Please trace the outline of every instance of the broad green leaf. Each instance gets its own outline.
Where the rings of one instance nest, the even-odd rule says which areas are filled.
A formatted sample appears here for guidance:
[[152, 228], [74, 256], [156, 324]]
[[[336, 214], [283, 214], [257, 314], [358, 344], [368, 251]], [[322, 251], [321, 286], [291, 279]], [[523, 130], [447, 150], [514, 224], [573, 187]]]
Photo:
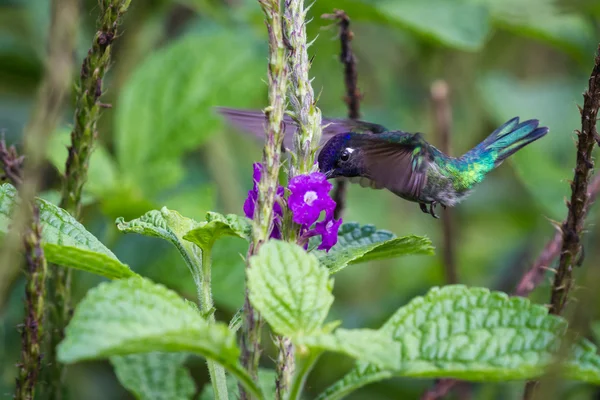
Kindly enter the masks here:
[[182, 216], [177, 212], [163, 207], [160, 211], [154, 210], [148, 212], [139, 218], [126, 222], [121, 218], [116, 219], [116, 226], [121, 232], [128, 233], [136, 233], [148, 236], [158, 237], [166, 240], [172, 243], [179, 251], [194, 275], [197, 267], [201, 266], [201, 251], [192, 243], [183, 239], [185, 233], [199, 226], [200, 223], [191, 219]]
[[562, 50], [581, 60], [585, 60], [594, 49], [595, 44], [594, 31], [591, 22], [582, 16], [561, 9], [556, 0], [529, 0], [525, 2], [518, 0], [479, 0], [477, 1], [488, 6], [495, 25], [521, 35], [541, 40]]
[[319, 265], [318, 259], [314, 255], [306, 253], [299, 245], [276, 240], [271, 240], [262, 246], [257, 254], [249, 259], [250, 267], [247, 272], [250, 301], [257, 309], [276, 332], [282, 335], [294, 338], [319, 333], [333, 301], [332, 284], [327, 269]]
[[[545, 307], [533, 304], [529, 300], [479, 288], [470, 288], [460, 285], [454, 285], [441, 288], [434, 288], [425, 296], [416, 298], [396, 312], [379, 331], [391, 336], [401, 347], [401, 366], [396, 370], [379, 368], [371, 364], [361, 363], [345, 377], [326, 391], [320, 398], [337, 399], [366, 384], [395, 376], [424, 377], [442, 377], [464, 379], [471, 381], [494, 381], [528, 379], [540, 376], [552, 361], [566, 330], [566, 320], [549, 314]], [[600, 383], [600, 359], [594, 346], [585, 341], [575, 346], [573, 355], [565, 365], [566, 377]]]
[[[126, 278], [136, 275], [128, 266], [120, 262], [117, 257], [82, 225], [66, 211], [45, 200], [37, 199], [36, 202], [39, 208], [44, 250], [47, 260], [53, 263], [97, 274], [112, 279]], [[9, 184], [2, 184], [0, 188], [0, 235], [8, 232], [11, 219], [11, 214], [17, 200], [17, 193], [15, 188]]]
[[[85, 192], [94, 196], [100, 197], [112, 190], [117, 185], [118, 169], [113, 158], [102, 144], [95, 144], [93, 151], [90, 158], [86, 183], [84, 187]], [[50, 137], [47, 152], [49, 159], [58, 171], [63, 175], [65, 168], [65, 161], [68, 155], [68, 147], [71, 143], [70, 134], [70, 130], [65, 128], [57, 131]]]
[[406, 0], [397, 0], [393, 1], [381, 1], [373, 3], [386, 22], [399, 25], [429, 39], [447, 46], [469, 51], [478, 50], [483, 46], [490, 32], [490, 15], [486, 6], [469, 1], [459, 0], [452, 1], [440, 0], [422, 0], [418, 1]]
[[252, 228], [250, 220], [244, 217], [233, 214], [225, 216], [221, 214], [213, 212], [208, 212], [206, 218], [207, 222], [202, 224], [198, 227], [188, 232], [184, 235], [183, 239], [194, 243], [204, 250], [210, 251], [216, 240], [223, 236], [232, 236], [250, 240]]
[[389, 335], [381, 332], [369, 329], [358, 329], [352, 330], [342, 329], [338, 329], [334, 332], [329, 334], [319, 334], [298, 338], [294, 343], [300, 347], [299, 352], [304, 345], [311, 350], [330, 351], [344, 354], [359, 360], [372, 363], [382, 368], [399, 369], [400, 365], [401, 356], [399, 343], [393, 341]]
[[[258, 373], [258, 383], [264, 394], [266, 399], [275, 399], [276, 388], [275, 384], [277, 375], [275, 371], [267, 369], [259, 368]], [[227, 375], [227, 388], [231, 398], [237, 399], [238, 388], [237, 381], [231, 375]], [[200, 395], [200, 400], [215, 400], [214, 391], [212, 385], [206, 383]]]
[[220, 363], [240, 380], [254, 393], [259, 394], [259, 390], [238, 363], [239, 350], [236, 345], [235, 335], [223, 323], [209, 323], [203, 319], [195, 305], [183, 299], [176, 293], [146, 279], [137, 277], [103, 284], [89, 291], [77, 308], [71, 321], [66, 330], [66, 336], [58, 348], [58, 357], [62, 363], [73, 363], [81, 361], [134, 354], [154, 352], [186, 352], [196, 354]]
[[213, 110], [213, 106], [222, 105], [241, 107], [250, 106], [254, 96], [259, 97], [267, 89], [261, 79], [264, 75], [264, 58], [267, 54], [264, 42], [255, 39], [252, 33], [222, 28], [206, 28], [203, 32], [186, 35], [148, 56], [133, 73], [121, 92], [116, 110], [116, 152], [119, 166], [132, 182], [137, 182], [147, 195], [152, 195], [179, 181], [183, 175], [181, 160], [182, 153], [199, 147], [223, 126], [223, 122]]
[[189, 400], [196, 391], [194, 382], [189, 372], [183, 365], [187, 357], [186, 353], [173, 353], [151, 352], [152, 353], [135, 354], [111, 357], [110, 361], [114, 366], [117, 377], [122, 384], [140, 400]]
[[542, 206], [545, 214], [552, 219], [561, 220], [564, 215], [564, 200], [569, 192], [568, 179], [572, 179], [572, 167], [575, 162], [575, 149], [573, 139], [573, 131], [581, 126], [576, 104], [581, 103], [581, 92], [586, 85], [585, 80], [575, 81], [559, 78], [551, 80], [529, 81], [521, 81], [512, 76], [500, 73], [490, 73], [480, 80], [479, 85], [482, 99], [493, 119], [498, 126], [513, 117], [520, 116], [522, 120], [533, 118], [539, 120], [541, 125], [551, 128], [547, 136], [519, 151], [507, 161], [514, 166], [518, 176], [534, 199]]
[[385, 259], [412, 254], [429, 255], [433, 254], [433, 246], [428, 238], [412, 235], [399, 238], [389, 231], [377, 230], [373, 225], [365, 225], [361, 226], [357, 223], [352, 222], [343, 224], [340, 228], [338, 236], [338, 243], [328, 252], [315, 252], [321, 264], [328, 268], [330, 273], [335, 273], [349, 265], [367, 261]]

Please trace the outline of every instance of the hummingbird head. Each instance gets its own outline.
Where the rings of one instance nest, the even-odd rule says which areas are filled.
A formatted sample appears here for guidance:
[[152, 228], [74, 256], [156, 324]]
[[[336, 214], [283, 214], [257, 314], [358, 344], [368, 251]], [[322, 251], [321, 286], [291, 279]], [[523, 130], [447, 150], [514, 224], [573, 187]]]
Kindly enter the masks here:
[[318, 163], [320, 171], [326, 175], [328, 179], [339, 177], [355, 177], [360, 175], [361, 167], [362, 164], [360, 154], [361, 152], [359, 147], [353, 145], [354, 139], [358, 134], [349, 132], [351, 133], [345, 133], [337, 134], [327, 141], [321, 150], [318, 157]]

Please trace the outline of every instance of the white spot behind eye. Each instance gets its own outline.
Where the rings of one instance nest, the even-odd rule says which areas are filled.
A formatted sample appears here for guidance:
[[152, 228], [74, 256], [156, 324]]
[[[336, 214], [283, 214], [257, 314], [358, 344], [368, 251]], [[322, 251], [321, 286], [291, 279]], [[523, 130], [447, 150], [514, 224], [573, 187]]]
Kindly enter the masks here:
[[345, 150], [350, 154], [352, 154], [355, 150], [356, 149], [350, 148], [346, 148]]

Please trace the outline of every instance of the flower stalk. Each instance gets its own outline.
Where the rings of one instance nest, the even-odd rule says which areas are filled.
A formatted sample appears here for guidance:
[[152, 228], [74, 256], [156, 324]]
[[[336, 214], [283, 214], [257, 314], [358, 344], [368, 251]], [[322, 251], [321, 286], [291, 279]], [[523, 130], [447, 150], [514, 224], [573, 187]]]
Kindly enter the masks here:
[[[200, 306], [203, 316], [211, 323], [215, 323], [214, 306], [212, 295], [211, 278], [211, 251], [209, 246], [201, 250], [202, 254], [201, 258], [202, 268], [200, 282]], [[216, 400], [228, 400], [228, 395], [225, 372], [224, 367], [213, 361], [207, 360], [207, 364], [210, 378]]]
[[289, 173], [290, 178], [300, 174], [306, 174], [313, 171], [316, 151], [319, 145], [321, 134], [321, 113], [316, 104], [314, 93], [309, 76], [310, 63], [307, 50], [310, 45], [307, 41], [306, 28], [306, 15], [309, 8], [305, 8], [302, 0], [285, 0], [285, 22], [286, 36], [289, 46], [290, 56], [288, 60], [290, 71], [290, 100], [292, 107], [291, 115], [298, 125], [298, 129], [294, 139], [294, 154]]
[[[356, 120], [360, 118], [360, 106], [361, 94], [357, 85], [357, 77], [356, 58], [352, 50], [351, 43], [354, 37], [354, 33], [350, 29], [350, 19], [346, 13], [342, 10], [335, 10], [333, 14], [324, 14], [321, 18], [336, 19], [339, 27], [340, 47], [340, 60], [344, 68], [344, 81], [346, 90], [345, 101], [347, 105], [349, 119]], [[336, 203], [336, 208], [334, 214], [334, 218], [340, 218], [343, 214], [345, 207], [348, 181], [344, 180], [336, 181], [333, 198]]]
[[[25, 293], [25, 322], [22, 328], [22, 358], [19, 364], [19, 372], [16, 384], [15, 398], [19, 400], [31, 399], [35, 397], [38, 378], [42, 369], [42, 347], [47, 270], [46, 262], [41, 245], [41, 228], [39, 220], [39, 211], [35, 204], [35, 197], [41, 184], [43, 168], [48, 138], [58, 124], [64, 103], [69, 92], [72, 72], [72, 56], [75, 45], [78, 11], [78, 2], [73, 0], [53, 0], [51, 7], [51, 18], [48, 47], [44, 75], [30, 119], [23, 134], [26, 164], [21, 168], [22, 158], [18, 157], [15, 150], [8, 150], [2, 145], [2, 162], [6, 177], [18, 188], [20, 202], [13, 212], [11, 229], [4, 240], [0, 263], [8, 271], [18, 271], [20, 256], [19, 251], [22, 243], [25, 253], [26, 266], [25, 271], [26, 280]], [[4, 283], [9, 285], [12, 280], [10, 275]]]
[[[81, 206], [81, 198], [84, 185], [87, 179], [88, 166], [97, 134], [97, 123], [102, 108], [111, 107], [100, 102], [100, 98], [103, 93], [103, 79], [110, 65], [112, 44], [117, 37], [119, 25], [123, 15], [127, 10], [131, 0], [99, 0], [100, 15], [98, 19], [98, 29], [87, 55], [83, 61], [77, 89], [77, 97], [71, 141], [68, 151], [60, 206], [79, 219]], [[48, 360], [52, 367], [49, 379], [53, 386], [50, 398], [62, 398], [63, 367], [56, 361], [56, 347], [64, 336], [64, 329], [71, 315], [70, 298], [71, 271], [61, 266], [53, 266], [50, 292], [53, 296], [52, 301], [54, 308], [50, 314], [53, 327], [50, 337], [50, 344]]]
[[[549, 313], [556, 315], [561, 314], [569, 299], [569, 293], [574, 284], [573, 279], [573, 271], [575, 267], [583, 263], [583, 251], [581, 242], [587, 210], [591, 203], [589, 187], [590, 176], [594, 166], [592, 155], [593, 150], [597, 143], [598, 134], [596, 130], [597, 117], [600, 106], [600, 44], [596, 54], [594, 66], [589, 79], [588, 89], [583, 94], [584, 104], [580, 111], [582, 128], [577, 132], [577, 153], [576, 164], [573, 181], [571, 183], [571, 197], [567, 204], [568, 210], [567, 217], [561, 227], [562, 245], [560, 249], [560, 256], [558, 265], [551, 290], [550, 308]], [[528, 400], [533, 398], [539, 385], [539, 381], [530, 381], [526, 383], [523, 399]]]
[[[262, 168], [262, 179], [257, 183], [258, 188], [253, 216], [254, 224], [253, 229], [252, 242], [248, 251], [248, 259], [257, 252], [260, 247], [269, 237], [273, 228], [274, 207], [281, 161], [281, 150], [284, 134], [283, 120], [286, 103], [287, 79], [288, 72], [287, 59], [287, 48], [284, 41], [281, 9], [279, 0], [258, 0], [264, 14], [269, 38], [268, 89], [269, 106], [265, 109], [266, 123], [266, 142], [263, 153]], [[245, 318], [241, 340], [241, 362], [253, 379], [257, 380], [258, 365], [260, 356], [260, 341], [262, 322], [260, 316], [251, 304], [246, 290], [244, 309]], [[240, 399], [248, 399], [249, 393], [240, 385]]]
[[[32, 202], [26, 204], [27, 211], [29, 219], [23, 237], [23, 242], [26, 262], [25, 269], [26, 280], [25, 299], [25, 321], [21, 328], [21, 361], [18, 365], [19, 369], [16, 386], [15, 400], [33, 399], [38, 378], [41, 369], [42, 349], [42, 331], [44, 315], [44, 303], [46, 279], [46, 262], [41, 243], [41, 227], [39, 219], [39, 208]], [[19, 156], [14, 146], [8, 148], [2, 138], [0, 142], [0, 161], [3, 171], [2, 180], [6, 179], [13, 185], [18, 188], [23, 184], [22, 165], [24, 158]]]

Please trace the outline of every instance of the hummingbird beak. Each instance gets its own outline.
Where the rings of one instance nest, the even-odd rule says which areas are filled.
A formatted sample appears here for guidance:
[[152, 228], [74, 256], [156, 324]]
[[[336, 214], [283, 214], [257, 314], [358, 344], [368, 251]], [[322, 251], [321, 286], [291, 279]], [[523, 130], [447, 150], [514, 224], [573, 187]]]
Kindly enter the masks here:
[[335, 170], [331, 169], [327, 171], [326, 170], [325, 175], [327, 179], [331, 178], [334, 172], [334, 171]]

